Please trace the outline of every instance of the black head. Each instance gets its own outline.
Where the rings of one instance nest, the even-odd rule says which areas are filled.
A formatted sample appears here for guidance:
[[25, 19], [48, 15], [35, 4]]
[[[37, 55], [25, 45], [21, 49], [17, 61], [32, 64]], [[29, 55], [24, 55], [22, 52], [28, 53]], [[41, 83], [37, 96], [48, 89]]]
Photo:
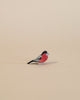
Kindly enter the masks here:
[[43, 51], [41, 55], [42, 55], [46, 53], [47, 55], [47, 51]]

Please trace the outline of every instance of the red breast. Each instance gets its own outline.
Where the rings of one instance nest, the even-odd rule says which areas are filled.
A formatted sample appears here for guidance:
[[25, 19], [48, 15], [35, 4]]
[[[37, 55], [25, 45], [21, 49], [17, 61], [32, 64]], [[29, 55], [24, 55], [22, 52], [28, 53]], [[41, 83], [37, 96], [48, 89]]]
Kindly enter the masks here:
[[44, 62], [48, 59], [48, 56], [45, 54], [43, 54], [41, 60], [40, 59], [39, 63], [43, 63]]

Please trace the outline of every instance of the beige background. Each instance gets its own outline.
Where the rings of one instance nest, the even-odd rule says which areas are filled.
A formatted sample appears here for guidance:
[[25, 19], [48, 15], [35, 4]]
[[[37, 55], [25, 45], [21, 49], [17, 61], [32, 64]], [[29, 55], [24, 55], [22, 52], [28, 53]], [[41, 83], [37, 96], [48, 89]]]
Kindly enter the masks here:
[[[0, 100], [80, 100], [80, 0], [1, 0], [0, 3]], [[37, 57], [43, 50], [47, 50], [50, 53], [48, 61], [42, 65], [27, 65], [26, 62]]]

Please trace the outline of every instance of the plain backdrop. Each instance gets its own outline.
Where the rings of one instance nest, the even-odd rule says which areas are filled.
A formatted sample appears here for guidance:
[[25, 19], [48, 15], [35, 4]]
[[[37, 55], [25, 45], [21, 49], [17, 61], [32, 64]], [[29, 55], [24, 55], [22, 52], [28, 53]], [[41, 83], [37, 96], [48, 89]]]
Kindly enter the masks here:
[[[78, 0], [55, 0], [57, 1], [51, 0], [1, 0], [0, 3], [0, 100], [80, 100], [80, 1]], [[32, 65], [27, 65], [27, 62], [37, 57], [43, 50], [47, 50], [50, 54], [48, 60], [42, 65], [30, 64]]]

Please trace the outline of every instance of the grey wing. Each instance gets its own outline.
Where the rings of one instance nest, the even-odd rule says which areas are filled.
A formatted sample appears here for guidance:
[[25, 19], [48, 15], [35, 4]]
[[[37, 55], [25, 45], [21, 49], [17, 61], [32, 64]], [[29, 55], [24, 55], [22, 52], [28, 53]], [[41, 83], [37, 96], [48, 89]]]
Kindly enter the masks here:
[[42, 56], [41, 55], [39, 56], [35, 59], [33, 60], [37, 62], [40, 61], [40, 60]]

